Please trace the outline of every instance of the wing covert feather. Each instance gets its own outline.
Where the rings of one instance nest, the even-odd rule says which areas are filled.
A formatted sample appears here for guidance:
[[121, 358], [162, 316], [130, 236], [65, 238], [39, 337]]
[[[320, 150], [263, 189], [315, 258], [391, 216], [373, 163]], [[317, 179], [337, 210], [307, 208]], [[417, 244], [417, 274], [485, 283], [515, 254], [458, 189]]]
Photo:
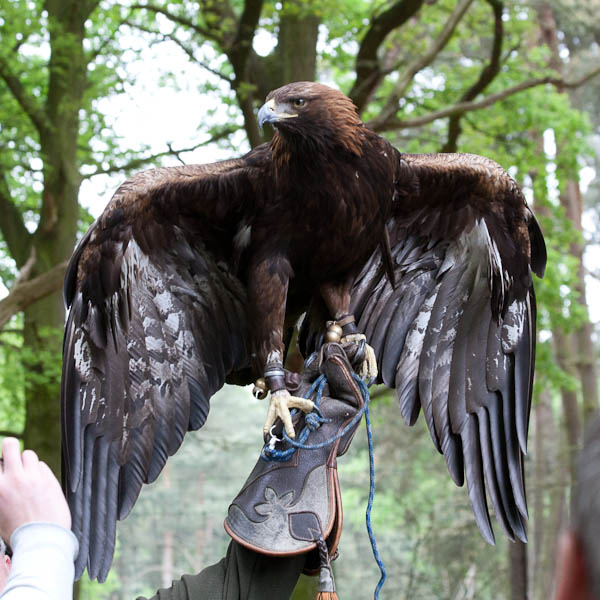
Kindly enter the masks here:
[[527, 516], [523, 471], [535, 354], [535, 301], [531, 273], [543, 275], [546, 253], [542, 234], [517, 185], [494, 161], [472, 155], [401, 155], [394, 213], [388, 224], [396, 285], [395, 290], [385, 276], [382, 259], [377, 251], [356, 279], [350, 308], [377, 355], [381, 381], [396, 389], [402, 416], [412, 426], [422, 408], [435, 447], [444, 454], [450, 474], [459, 486], [466, 478], [469, 495], [481, 534], [488, 542], [494, 543], [486, 492], [500, 524], [510, 539], [526, 540], [525, 520]]
[[62, 390], [63, 450], [63, 480], [73, 518], [73, 528], [81, 545], [75, 573], [79, 577], [87, 565], [90, 577], [104, 581], [112, 561], [117, 520], [127, 517], [143, 485], [157, 478], [169, 456], [178, 451], [186, 431], [201, 428], [207, 418], [210, 397], [223, 385], [228, 374], [247, 367], [246, 289], [237, 272], [243, 248], [235, 248], [235, 234], [251, 211], [259, 179], [260, 148], [247, 158], [205, 166], [159, 169], [139, 174], [121, 186], [104, 212], [81, 241], [74, 254], [65, 279], [65, 296], [70, 309], [65, 333]]

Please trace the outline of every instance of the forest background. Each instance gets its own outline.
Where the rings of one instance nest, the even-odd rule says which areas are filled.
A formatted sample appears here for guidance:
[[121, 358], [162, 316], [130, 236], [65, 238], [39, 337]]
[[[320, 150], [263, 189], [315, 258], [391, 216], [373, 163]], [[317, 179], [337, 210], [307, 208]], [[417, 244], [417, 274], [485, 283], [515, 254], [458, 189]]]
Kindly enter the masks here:
[[[365, 0], [202, 0], [0, 0], [0, 276], [8, 294], [0, 304], [0, 435], [15, 435], [60, 472], [59, 392], [64, 311], [60, 286], [74, 244], [124, 177], [149, 166], [212, 161], [241, 154], [270, 135], [257, 127], [256, 112], [268, 91], [293, 80], [318, 80], [339, 87], [352, 98], [366, 124], [405, 152], [470, 152], [489, 156], [503, 165], [522, 186], [541, 223], [549, 246], [546, 278], [535, 283], [539, 306], [537, 369], [526, 466], [530, 515], [528, 544], [508, 542], [498, 527], [496, 547], [484, 543], [475, 526], [465, 489], [454, 487], [421, 419], [412, 430], [403, 424], [392, 396], [378, 390], [373, 410], [377, 488], [373, 519], [378, 545], [389, 574], [381, 598], [450, 599], [550, 599], [554, 587], [557, 538], [568, 522], [574, 460], [586, 424], [598, 408], [598, 295], [600, 227], [600, 110], [600, 1], [426, 0], [369, 1]], [[116, 559], [108, 581], [102, 585], [83, 580], [77, 592], [82, 600], [123, 600], [150, 593], [186, 572], [195, 572], [223, 556], [228, 541], [221, 524], [226, 510], [257, 458], [264, 410], [244, 389], [227, 388], [213, 400], [210, 422], [199, 434], [190, 434], [157, 483], [143, 491], [131, 517], [120, 525]], [[369, 470], [365, 440], [358, 437], [340, 465], [346, 523], [335, 574], [341, 599], [370, 598], [378, 576], [364, 525]], [[293, 598], [311, 598], [312, 580], [302, 579]], [[226, 422], [231, 414], [241, 422], [241, 434], [232, 434]]]

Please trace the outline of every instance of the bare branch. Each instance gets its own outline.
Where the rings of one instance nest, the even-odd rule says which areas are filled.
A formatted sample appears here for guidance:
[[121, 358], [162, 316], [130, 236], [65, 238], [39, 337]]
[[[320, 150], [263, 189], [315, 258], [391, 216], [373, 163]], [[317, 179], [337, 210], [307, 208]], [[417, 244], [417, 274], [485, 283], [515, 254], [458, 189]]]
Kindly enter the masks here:
[[4, 326], [12, 316], [28, 307], [30, 305], [39, 300], [60, 289], [66, 272], [68, 261], [64, 261], [46, 272], [30, 280], [23, 280], [20, 276], [11, 289], [9, 295], [0, 302], [0, 329]]
[[173, 14], [161, 7], [150, 4], [135, 4], [131, 6], [131, 10], [147, 10], [156, 14], [160, 14], [166, 17], [173, 22], [191, 29], [198, 34], [214, 41], [221, 43], [222, 41], [215, 33], [197, 24], [190, 20], [178, 15]]
[[28, 95], [23, 85], [19, 79], [12, 71], [4, 58], [0, 57], [0, 77], [6, 84], [15, 99], [29, 118], [38, 132], [40, 136], [47, 135], [50, 130], [50, 125], [43, 110], [30, 95]]
[[587, 269], [586, 267], [585, 272], [586, 274], [600, 282], [600, 270], [596, 269], [597, 270]]
[[364, 109], [372, 92], [385, 74], [381, 67], [378, 57], [378, 51], [384, 40], [391, 31], [400, 27], [413, 16], [414, 16], [425, 0], [399, 0], [388, 9], [373, 18], [370, 26], [362, 40], [355, 62], [356, 78], [348, 95], [357, 107], [359, 114]]
[[123, 23], [134, 29], [153, 35], [157, 38], [159, 43], [173, 42], [186, 54], [191, 61], [207, 71], [225, 81], [230, 85], [233, 85], [233, 80], [226, 75], [210, 67], [198, 59], [194, 54], [193, 50], [173, 35], [166, 35], [161, 33], [161, 32], [127, 20], [123, 22]]
[[561, 88], [572, 89], [577, 88], [583, 85], [595, 77], [600, 74], [600, 66], [585, 75], [579, 79], [571, 82], [568, 82], [560, 78], [551, 78], [550, 83], [554, 85], [560, 89]]
[[204, 19], [208, 26], [214, 28], [216, 41], [220, 44], [222, 50], [224, 51], [231, 46], [235, 38], [238, 22], [238, 18], [231, 5], [230, 0], [203, 0], [201, 2]]
[[112, 165], [105, 169], [100, 169], [88, 174], [82, 175], [82, 179], [88, 179], [95, 176], [103, 174], [109, 174], [119, 172], [126, 172], [143, 167], [155, 160], [161, 157], [168, 156], [174, 156], [184, 164], [185, 164], [180, 155], [187, 152], [191, 152], [201, 147], [220, 140], [229, 136], [238, 129], [234, 127], [229, 127], [220, 131], [207, 140], [189, 147], [185, 148], [174, 149], [170, 144], [167, 144], [168, 150], [141, 158], [136, 158], [121, 165]]
[[450, 39], [456, 27], [474, 0], [460, 0], [448, 19], [439, 35], [435, 39], [430, 47], [423, 55], [416, 58], [406, 69], [400, 77], [379, 116], [374, 120], [377, 128], [382, 123], [392, 118], [397, 113], [399, 100], [403, 97], [407, 89], [417, 73], [429, 65], [446, 45]]
[[101, 41], [96, 49], [92, 52], [87, 55], [87, 64], [93, 62], [102, 52], [109, 44], [110, 42], [115, 40], [117, 34], [122, 25], [128, 24], [127, 19], [122, 19], [110, 33], [103, 39]]
[[502, 100], [519, 92], [541, 85], [550, 84], [562, 90], [566, 88], [570, 89], [579, 87], [594, 77], [600, 74], [600, 66], [578, 80], [568, 82], [558, 78], [550, 76], [528, 80], [477, 101], [460, 102], [454, 105], [413, 119], [405, 120], [391, 118], [383, 122], [379, 117], [365, 124], [374, 131], [388, 131], [411, 128], [420, 127], [439, 119], [455, 115], [486, 108]]
[[[503, 35], [503, 23], [502, 19], [503, 11], [503, 2], [496, 0], [488, 0], [494, 14], [494, 36], [491, 53], [489, 61], [482, 70], [478, 79], [471, 87], [464, 92], [460, 99], [460, 102], [470, 101], [475, 99], [479, 94], [485, 90], [498, 74], [500, 70]], [[460, 121], [462, 114], [455, 114], [450, 117], [448, 128], [448, 137], [446, 142], [442, 148], [441, 152], [453, 153], [457, 151], [457, 141], [461, 131]]]

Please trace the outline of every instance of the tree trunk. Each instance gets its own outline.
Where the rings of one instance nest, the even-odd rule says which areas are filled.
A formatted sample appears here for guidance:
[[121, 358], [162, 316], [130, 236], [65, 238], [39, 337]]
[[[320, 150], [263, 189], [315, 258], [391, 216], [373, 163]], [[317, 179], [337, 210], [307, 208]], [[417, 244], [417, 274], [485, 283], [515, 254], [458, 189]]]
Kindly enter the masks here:
[[535, 477], [533, 511], [533, 542], [532, 591], [534, 599], [540, 598], [539, 590], [543, 588], [543, 582], [548, 574], [544, 572], [544, 546], [548, 541], [547, 529], [548, 523], [546, 512], [547, 487], [552, 473], [556, 458], [547, 441], [556, 435], [551, 406], [551, 398], [548, 390], [543, 390], [540, 395], [538, 404], [534, 408], [534, 441]]
[[301, 3], [288, 1], [286, 5], [291, 6], [295, 9], [293, 13], [288, 12], [282, 16], [279, 30], [277, 52], [279, 61], [281, 65], [281, 85], [295, 81], [311, 81], [315, 79], [316, 73], [316, 47], [318, 35], [318, 29], [320, 21], [319, 17], [303, 8]]
[[320, 20], [316, 7], [308, 6], [300, 0], [285, 0], [280, 22], [277, 47], [269, 57], [260, 57], [254, 53], [250, 53], [242, 71], [234, 67], [236, 78], [235, 88], [238, 102], [244, 117], [244, 126], [251, 146], [255, 146], [271, 136], [271, 129], [266, 129], [261, 136], [256, 118], [254, 104], [262, 102], [268, 92], [293, 81], [314, 81], [316, 77], [317, 42]]
[[[49, 81], [45, 109], [45, 121], [39, 132], [43, 162], [44, 186], [39, 224], [32, 241], [36, 262], [31, 276], [36, 277], [69, 258], [76, 238], [80, 179], [77, 158], [77, 144], [79, 133], [79, 113], [85, 87], [87, 65], [83, 47], [84, 23], [96, 3], [75, 0], [47, 0], [46, 5], [49, 23], [51, 54], [49, 65]], [[62, 331], [64, 327], [64, 308], [61, 292], [56, 292], [25, 309], [24, 341], [28, 370], [26, 386], [26, 422], [24, 436], [24, 445], [35, 449], [56, 473], [60, 473], [60, 408], [59, 403], [60, 373], [51, 370], [51, 365], [60, 365]]]
[[510, 582], [511, 594], [511, 600], [526, 600], [528, 597], [527, 552], [527, 545], [517, 539], [514, 543], [509, 543]]
[[[598, 392], [597, 375], [595, 362], [596, 354], [592, 337], [593, 329], [589, 319], [588, 308], [586, 297], [585, 278], [585, 271], [583, 263], [584, 246], [580, 243], [572, 243], [569, 250], [571, 255], [577, 260], [577, 274], [578, 280], [577, 285], [578, 299], [583, 315], [583, 322], [575, 333], [574, 338], [576, 350], [575, 354], [576, 358], [575, 363], [579, 377], [583, 399], [582, 412], [584, 424], [598, 409]], [[579, 232], [583, 233], [582, 221], [583, 205], [582, 196], [578, 182], [572, 180], [567, 183], [565, 191], [560, 197], [561, 203], [565, 209], [566, 214]]]
[[[561, 390], [562, 407], [563, 409], [567, 440], [567, 454], [571, 485], [575, 478], [575, 460], [581, 436], [581, 426], [578, 402], [576, 390], [564, 387]], [[575, 378], [576, 374], [572, 357], [574, 356], [574, 341], [572, 335], [566, 334], [557, 328], [555, 328], [552, 333], [555, 345], [555, 350], [557, 361], [561, 369]]]

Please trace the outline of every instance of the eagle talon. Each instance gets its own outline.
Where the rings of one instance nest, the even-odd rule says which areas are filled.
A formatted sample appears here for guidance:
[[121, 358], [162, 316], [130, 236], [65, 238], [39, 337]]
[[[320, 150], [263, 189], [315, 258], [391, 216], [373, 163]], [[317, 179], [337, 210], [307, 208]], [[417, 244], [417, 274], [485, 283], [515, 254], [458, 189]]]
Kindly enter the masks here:
[[[365, 359], [358, 369], [357, 372], [361, 378], [373, 381], [377, 377], [378, 372], [376, 356], [373, 348], [365, 342]], [[359, 343], [367, 339], [364, 334], [351, 334], [341, 338], [341, 343], [348, 343], [350, 342]]]
[[290, 413], [290, 408], [297, 408], [306, 413], [313, 411], [314, 403], [309, 399], [292, 396], [287, 390], [283, 389], [271, 393], [270, 404], [264, 427], [264, 433], [268, 434], [277, 418], [280, 418], [283, 423], [285, 431], [290, 438], [295, 438], [295, 433]]

